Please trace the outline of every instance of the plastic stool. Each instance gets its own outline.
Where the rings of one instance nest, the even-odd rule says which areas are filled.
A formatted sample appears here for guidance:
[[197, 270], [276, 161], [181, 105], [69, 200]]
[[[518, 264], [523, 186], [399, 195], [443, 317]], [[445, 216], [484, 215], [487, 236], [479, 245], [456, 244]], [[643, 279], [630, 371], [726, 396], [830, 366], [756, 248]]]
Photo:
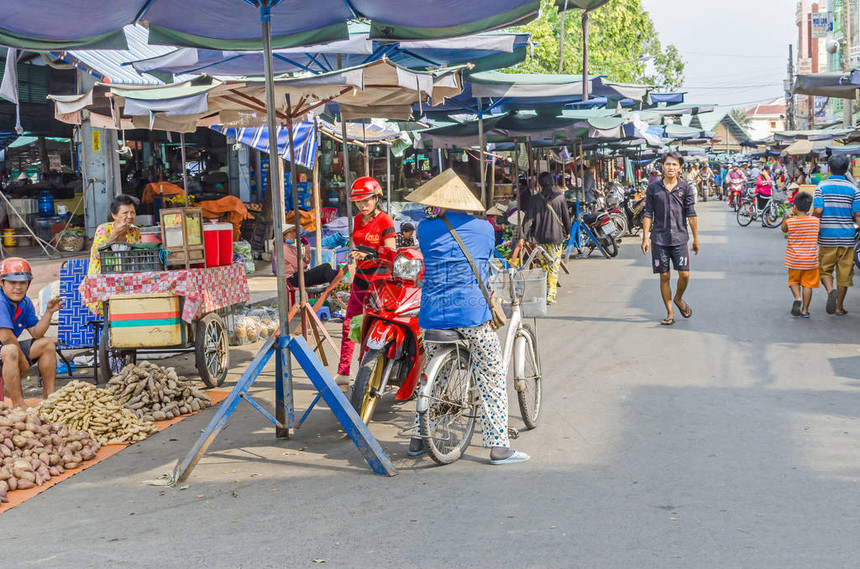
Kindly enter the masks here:
[[321, 320], [325, 319], [331, 321], [331, 312], [329, 306], [322, 306], [317, 310], [317, 314], [320, 319]]

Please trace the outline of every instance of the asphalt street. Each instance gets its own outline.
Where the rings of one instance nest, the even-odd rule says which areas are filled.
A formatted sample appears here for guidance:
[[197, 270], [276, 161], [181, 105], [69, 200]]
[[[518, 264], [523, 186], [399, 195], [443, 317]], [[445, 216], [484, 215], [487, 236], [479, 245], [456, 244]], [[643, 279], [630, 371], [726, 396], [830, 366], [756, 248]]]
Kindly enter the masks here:
[[[532, 455], [531, 462], [503, 467], [490, 466], [477, 434], [467, 457], [452, 465], [436, 468], [429, 459], [406, 456], [413, 404], [382, 403], [371, 429], [398, 465], [399, 476], [389, 478], [373, 475], [325, 407], [318, 408], [292, 440], [277, 440], [263, 417], [243, 403], [183, 489], [148, 485], [187, 452], [213, 413], [201, 413], [81, 473], [0, 516], [0, 555], [18, 567], [226, 567], [443, 567], [724, 568], [857, 567], [860, 563], [856, 537], [860, 531], [857, 485], [860, 474], [860, 290], [849, 291], [845, 317], [825, 315], [823, 292], [814, 293], [811, 320], [792, 318], [783, 259], [785, 241], [778, 229], [740, 228], [723, 202], [700, 204], [701, 253], [692, 260], [692, 279], [687, 298], [694, 311], [692, 318], [664, 328], [657, 281], [635, 238], [626, 239], [617, 259], [570, 260], [571, 276], [564, 276], [558, 302], [538, 325], [544, 373], [544, 409], [539, 428], [521, 433], [514, 446]], [[272, 405], [272, 366], [252, 391]], [[297, 406], [303, 410], [314, 393], [307, 380], [297, 379]], [[246, 350], [234, 353], [234, 381], [254, 352]], [[511, 424], [523, 426], [514, 403]]]

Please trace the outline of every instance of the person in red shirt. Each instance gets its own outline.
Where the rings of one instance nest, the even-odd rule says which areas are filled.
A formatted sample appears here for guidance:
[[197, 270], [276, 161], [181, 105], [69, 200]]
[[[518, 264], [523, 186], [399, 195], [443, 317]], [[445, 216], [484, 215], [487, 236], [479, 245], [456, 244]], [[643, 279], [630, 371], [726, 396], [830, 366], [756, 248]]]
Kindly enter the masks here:
[[335, 381], [344, 389], [349, 385], [351, 363], [354, 350], [354, 342], [349, 339], [350, 323], [354, 316], [362, 313], [366, 295], [372, 281], [386, 277], [389, 270], [376, 260], [381, 247], [395, 248], [396, 244], [396, 234], [393, 219], [377, 207], [382, 191], [380, 184], [373, 177], [361, 177], [353, 183], [350, 194], [350, 201], [354, 202], [360, 213], [354, 219], [352, 239], [354, 248], [349, 255], [357, 263], [352, 278], [351, 293], [343, 323], [340, 360]]

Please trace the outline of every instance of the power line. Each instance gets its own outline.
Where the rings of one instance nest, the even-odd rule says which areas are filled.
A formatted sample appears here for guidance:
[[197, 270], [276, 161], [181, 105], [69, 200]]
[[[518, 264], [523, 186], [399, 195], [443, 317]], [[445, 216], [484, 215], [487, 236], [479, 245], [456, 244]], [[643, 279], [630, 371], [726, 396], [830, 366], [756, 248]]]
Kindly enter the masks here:
[[713, 57], [730, 58], [757, 59], [783, 59], [782, 56], [751, 55], [737, 54], [713, 53], [700, 52], [684, 51], [680, 53], [682, 56], [686, 54]]

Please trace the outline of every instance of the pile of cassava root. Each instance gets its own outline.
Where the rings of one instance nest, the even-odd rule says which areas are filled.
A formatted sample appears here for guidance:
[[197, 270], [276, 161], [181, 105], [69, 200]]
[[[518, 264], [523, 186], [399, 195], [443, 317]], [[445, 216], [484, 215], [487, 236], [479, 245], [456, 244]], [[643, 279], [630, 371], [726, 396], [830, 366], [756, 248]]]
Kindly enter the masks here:
[[7, 492], [19, 489], [27, 489], [42, 485], [52, 477], [62, 474], [65, 470], [79, 467], [83, 461], [93, 460], [101, 445], [85, 432], [73, 431], [62, 425], [48, 420], [34, 409], [23, 410], [19, 408], [11, 409], [8, 402], [0, 401], [0, 503], [7, 502]]
[[199, 390], [183, 377], [178, 376], [174, 368], [165, 368], [149, 362], [143, 362], [137, 366], [130, 364], [108, 382], [106, 389], [117, 401], [126, 407], [139, 418], [149, 422], [170, 419], [207, 408], [212, 405], [208, 395]]
[[101, 444], [141, 441], [156, 431], [155, 426], [140, 419], [116, 400], [108, 391], [94, 387], [92, 384], [79, 381], [73, 381], [49, 396], [37, 407], [38, 413], [54, 422], [60, 423], [73, 431], [83, 430]]

